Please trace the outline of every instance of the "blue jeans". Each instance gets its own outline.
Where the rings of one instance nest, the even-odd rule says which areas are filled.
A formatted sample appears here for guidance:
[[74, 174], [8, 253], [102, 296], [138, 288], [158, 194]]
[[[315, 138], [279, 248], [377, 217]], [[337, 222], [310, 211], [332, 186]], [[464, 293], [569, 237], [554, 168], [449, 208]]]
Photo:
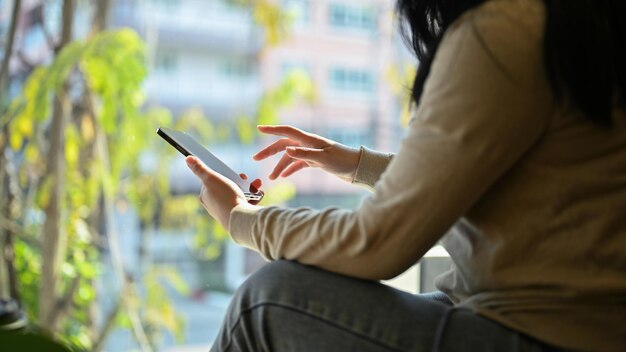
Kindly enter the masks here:
[[361, 352], [386, 351], [552, 351], [558, 350], [465, 309], [451, 307], [451, 303], [444, 294], [412, 295], [375, 282], [350, 278], [288, 261], [277, 261], [267, 265], [251, 276], [238, 290], [232, 300], [220, 332], [210, 351], [357, 351]]

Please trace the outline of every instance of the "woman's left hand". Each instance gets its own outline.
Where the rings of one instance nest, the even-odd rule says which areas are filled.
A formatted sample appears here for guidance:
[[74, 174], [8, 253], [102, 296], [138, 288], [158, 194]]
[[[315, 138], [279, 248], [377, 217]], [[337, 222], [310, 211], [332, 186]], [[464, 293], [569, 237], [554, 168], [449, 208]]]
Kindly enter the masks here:
[[[199, 178], [202, 183], [200, 195], [200, 202], [209, 214], [222, 224], [224, 228], [228, 229], [230, 217], [230, 213], [235, 206], [247, 203], [243, 191], [232, 181], [207, 167], [207, 166], [194, 156], [187, 156], [186, 162], [191, 171]], [[260, 179], [252, 182], [252, 187], [259, 189], [261, 185]], [[242, 174], [242, 179], [246, 176]]]

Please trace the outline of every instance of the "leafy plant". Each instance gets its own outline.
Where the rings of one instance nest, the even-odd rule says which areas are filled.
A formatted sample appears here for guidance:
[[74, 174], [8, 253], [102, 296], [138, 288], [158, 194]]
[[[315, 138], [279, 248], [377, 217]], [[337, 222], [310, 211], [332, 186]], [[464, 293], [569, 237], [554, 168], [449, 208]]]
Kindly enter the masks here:
[[[170, 194], [168, 168], [145, 169], [140, 161], [148, 155], [159, 165], [169, 165], [176, 152], [154, 136], [155, 127], [162, 125], [173, 125], [177, 128], [197, 131], [204, 141], [219, 142], [235, 135], [241, 143], [253, 143], [256, 137], [255, 123], [276, 123], [279, 109], [301, 98], [314, 99], [314, 89], [308, 77], [301, 72], [293, 72], [277, 87], [265, 93], [258, 103], [258, 113], [255, 117], [242, 115], [233, 123], [214, 123], [195, 108], [176, 119], [164, 108], [144, 109], [144, 96], [141, 86], [147, 74], [144, 42], [130, 28], [111, 31], [95, 31], [84, 40], [68, 41], [59, 44], [57, 53], [49, 64], [36, 67], [24, 83], [21, 94], [12, 101], [0, 118], [0, 152], [15, 156], [7, 162], [8, 183], [16, 183], [20, 191], [11, 193], [12, 201], [5, 204], [9, 215], [4, 219], [15, 235], [13, 264], [17, 272], [21, 302], [31, 321], [78, 349], [100, 350], [106, 337], [116, 324], [132, 330], [142, 350], [151, 350], [162, 331], [169, 331], [182, 340], [184, 322], [172, 307], [166, 286], [185, 296], [189, 290], [174, 270], [162, 266], [149, 268], [136, 280], [122, 261], [115, 212], [124, 206], [133, 207], [146, 230], [157, 227], [183, 228], [196, 223], [196, 248], [203, 258], [216, 258], [227, 234], [219, 225], [199, 210], [196, 196]], [[117, 297], [113, 297], [103, 323], [97, 324], [93, 315], [99, 300], [96, 285], [108, 259], [111, 263], [116, 279]], [[286, 28], [277, 6], [265, 1], [240, 5], [252, 7], [255, 19], [267, 28], [268, 41], [277, 42]], [[267, 201], [280, 202], [294, 195], [294, 187], [287, 184], [268, 191]], [[72, 19], [71, 0], [64, 0], [64, 16]], [[70, 38], [71, 31], [64, 22], [63, 38]]]

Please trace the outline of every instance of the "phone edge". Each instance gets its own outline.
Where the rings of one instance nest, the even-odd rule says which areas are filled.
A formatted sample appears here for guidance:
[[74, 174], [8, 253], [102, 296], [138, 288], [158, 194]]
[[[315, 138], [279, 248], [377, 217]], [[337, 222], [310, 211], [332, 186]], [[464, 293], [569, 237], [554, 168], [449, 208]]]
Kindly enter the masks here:
[[192, 155], [191, 153], [182, 146], [175, 141], [164, 131], [159, 127], [156, 132], [160, 136], [172, 146], [182, 154], [186, 157]]

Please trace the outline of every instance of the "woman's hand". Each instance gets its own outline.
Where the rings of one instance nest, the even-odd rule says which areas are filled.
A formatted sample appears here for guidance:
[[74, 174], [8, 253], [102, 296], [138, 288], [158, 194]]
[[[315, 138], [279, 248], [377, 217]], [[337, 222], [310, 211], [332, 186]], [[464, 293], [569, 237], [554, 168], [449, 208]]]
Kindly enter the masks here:
[[253, 156], [253, 160], [262, 160], [281, 152], [285, 152], [268, 178], [273, 180], [280, 176], [287, 177], [306, 167], [317, 167], [338, 177], [348, 182], [353, 182], [360, 157], [360, 150], [343, 145], [317, 135], [305, 132], [294, 127], [285, 125], [278, 126], [258, 125], [259, 132], [284, 137], [266, 147]]
[[[247, 202], [243, 192], [234, 182], [209, 168], [197, 158], [193, 156], [187, 156], [186, 162], [191, 171], [199, 178], [202, 183], [202, 187], [200, 193], [200, 202], [209, 214], [218, 221], [228, 230], [230, 215], [231, 210], [236, 206]], [[251, 182], [251, 191], [256, 194], [261, 186], [261, 181], [257, 179]], [[241, 174], [242, 179], [247, 179], [247, 175]]]

